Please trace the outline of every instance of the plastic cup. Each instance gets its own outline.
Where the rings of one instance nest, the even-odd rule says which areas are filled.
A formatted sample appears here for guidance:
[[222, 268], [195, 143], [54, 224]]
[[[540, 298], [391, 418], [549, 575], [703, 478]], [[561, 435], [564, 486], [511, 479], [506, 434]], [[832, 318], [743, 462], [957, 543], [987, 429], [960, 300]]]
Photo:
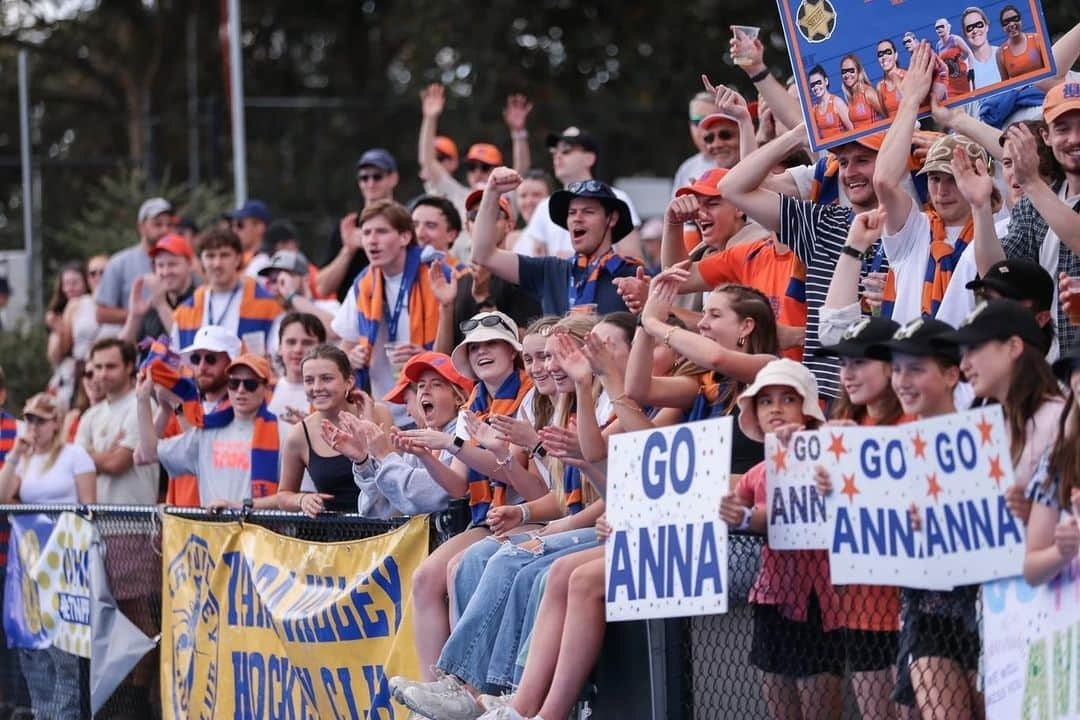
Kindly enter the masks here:
[[386, 342], [384, 345], [384, 349], [389, 363], [392, 369], [395, 379], [395, 381], [404, 365], [404, 363], [395, 360], [395, 354], [398, 348], [406, 344], [405, 343], [395, 342]]
[[[740, 51], [733, 56], [733, 60], [736, 65], [744, 66], [751, 64], [751, 59], [744, 54], [750, 50], [754, 40], [759, 37], [760, 27], [750, 26], [732, 25], [731, 28], [736, 39]], [[746, 37], [743, 41], [739, 39], [740, 33]]]
[[570, 310], [570, 314], [579, 315], [595, 315], [598, 307], [596, 303], [582, 303], [576, 305]]

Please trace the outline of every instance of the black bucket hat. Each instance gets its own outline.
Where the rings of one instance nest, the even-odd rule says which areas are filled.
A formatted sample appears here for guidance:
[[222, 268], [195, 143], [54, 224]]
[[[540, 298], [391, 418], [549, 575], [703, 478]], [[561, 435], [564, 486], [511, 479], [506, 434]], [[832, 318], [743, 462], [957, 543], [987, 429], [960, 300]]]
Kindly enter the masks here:
[[568, 229], [567, 218], [571, 201], [578, 198], [594, 199], [600, 202], [608, 212], [617, 211], [619, 216], [618, 220], [612, 231], [612, 242], [616, 243], [633, 230], [633, 223], [629, 207], [624, 201], [617, 197], [611, 188], [604, 183], [596, 180], [585, 181], [572, 183], [564, 190], [557, 191], [550, 196], [548, 209], [551, 220], [563, 229]]

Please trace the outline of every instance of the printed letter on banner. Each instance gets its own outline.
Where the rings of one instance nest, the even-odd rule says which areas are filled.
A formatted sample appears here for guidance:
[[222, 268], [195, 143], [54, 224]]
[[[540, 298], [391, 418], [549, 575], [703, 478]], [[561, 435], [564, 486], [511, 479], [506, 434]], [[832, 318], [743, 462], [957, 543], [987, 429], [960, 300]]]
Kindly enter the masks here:
[[411, 577], [428, 552], [429, 537], [427, 517], [416, 517], [400, 528], [378, 536], [346, 542], [320, 543], [286, 537], [257, 526], [190, 521], [167, 515], [163, 521], [162, 704], [165, 715], [178, 718], [368, 718], [405, 717], [406, 711], [391, 698], [387, 679], [397, 674], [414, 677], [420, 672], [412, 636]]
[[825, 497], [818, 494], [814, 478], [814, 468], [818, 465], [829, 465], [837, 446], [836, 433], [801, 432], [794, 434], [786, 448], [771, 434], [766, 436], [765, 445], [767, 501], [768, 541], [770, 548], [778, 550], [828, 549], [832, 534], [832, 527]]
[[986, 715], [988, 720], [1014, 720], [1018, 718], [1080, 718], [1080, 559], [1075, 558], [1051, 583], [1032, 588], [1020, 576], [983, 585], [981, 593]]
[[730, 417], [617, 435], [610, 438], [608, 460], [607, 518], [614, 531], [605, 544], [607, 620], [612, 621], [648, 619], [722, 613], [727, 611], [727, 525], [719, 518], [719, 503], [729, 487], [732, 419]]
[[[1019, 574], [1024, 554], [1024, 539], [1021, 525], [1007, 508], [1003, 493], [1014, 482], [1008, 439], [998, 405], [887, 428], [824, 428], [822, 436], [843, 433], [845, 450], [832, 463], [834, 490], [829, 508], [835, 509], [830, 550], [831, 579], [834, 584], [860, 583], [940, 590]], [[913, 530], [908, 510], [914, 504], [922, 528]]]

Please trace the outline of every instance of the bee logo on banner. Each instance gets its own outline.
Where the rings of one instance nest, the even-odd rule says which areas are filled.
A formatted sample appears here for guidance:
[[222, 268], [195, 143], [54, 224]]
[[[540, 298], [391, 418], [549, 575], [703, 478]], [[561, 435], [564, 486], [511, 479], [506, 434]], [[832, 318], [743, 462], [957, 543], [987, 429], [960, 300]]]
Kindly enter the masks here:
[[[921, 0], [777, 0], [811, 146], [816, 151], [847, 143], [860, 137], [887, 129], [899, 106], [901, 84], [914, 49], [921, 41], [928, 41], [935, 56], [935, 76], [930, 94], [949, 108], [1024, 87], [1056, 73], [1050, 38], [1039, 0], [1021, 0], [1015, 3], [972, 4], [970, 0], [947, 0], [932, 3]], [[920, 115], [930, 114], [929, 96], [920, 108]]]
[[719, 503], [729, 486], [733, 420], [727, 417], [656, 429], [616, 435], [609, 442], [607, 517], [613, 531], [605, 544], [606, 576], [606, 616], [609, 621], [648, 619], [722, 613], [727, 611], [727, 525], [719, 518]]

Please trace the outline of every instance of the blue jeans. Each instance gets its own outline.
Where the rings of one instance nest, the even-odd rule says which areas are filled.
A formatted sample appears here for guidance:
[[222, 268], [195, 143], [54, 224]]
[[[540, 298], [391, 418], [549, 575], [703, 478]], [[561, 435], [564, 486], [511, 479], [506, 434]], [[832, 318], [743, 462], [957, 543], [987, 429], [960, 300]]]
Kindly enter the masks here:
[[20, 665], [29, 691], [34, 717], [41, 720], [61, 720], [81, 717], [80, 684], [80, 658], [54, 647], [39, 650], [29, 649], [19, 649]]
[[[514, 608], [526, 609], [536, 575], [532, 570], [548, 566], [563, 554], [585, 549], [596, 544], [595, 528], [587, 528], [540, 538], [539, 548], [527, 549], [512, 542], [502, 544], [490, 557], [484, 570], [470, 593], [471, 600], [464, 608], [436, 664], [440, 670], [454, 675], [483, 692], [495, 693], [502, 688], [488, 682], [488, 671], [497, 643], [504, 617], [519, 630], [522, 617], [508, 618], [505, 611], [514, 596]], [[502, 654], [512, 662], [517, 656], [517, 642], [514, 636], [514, 648], [502, 648]], [[455, 580], [455, 594], [461, 583], [467, 552]], [[525, 568], [531, 568], [519, 584], [516, 579]], [[475, 568], [471, 566], [465, 573], [473, 573]], [[485, 551], [477, 551], [477, 560]]]
[[535, 622], [546, 587], [550, 569], [550, 566], [534, 580], [532, 589], [520, 632], [520, 645], [513, 670], [513, 678], [509, 684], [512, 689], [516, 689], [520, 685], [523, 675], [533, 634]]
[[507, 544], [523, 542], [531, 536], [527, 532], [509, 536], [507, 542], [500, 542], [490, 535], [475, 543], [465, 550], [453, 579], [453, 590], [450, 609], [451, 615], [451, 624], [455, 626], [468, 604], [478, 585], [488, 563], [492, 556]]

